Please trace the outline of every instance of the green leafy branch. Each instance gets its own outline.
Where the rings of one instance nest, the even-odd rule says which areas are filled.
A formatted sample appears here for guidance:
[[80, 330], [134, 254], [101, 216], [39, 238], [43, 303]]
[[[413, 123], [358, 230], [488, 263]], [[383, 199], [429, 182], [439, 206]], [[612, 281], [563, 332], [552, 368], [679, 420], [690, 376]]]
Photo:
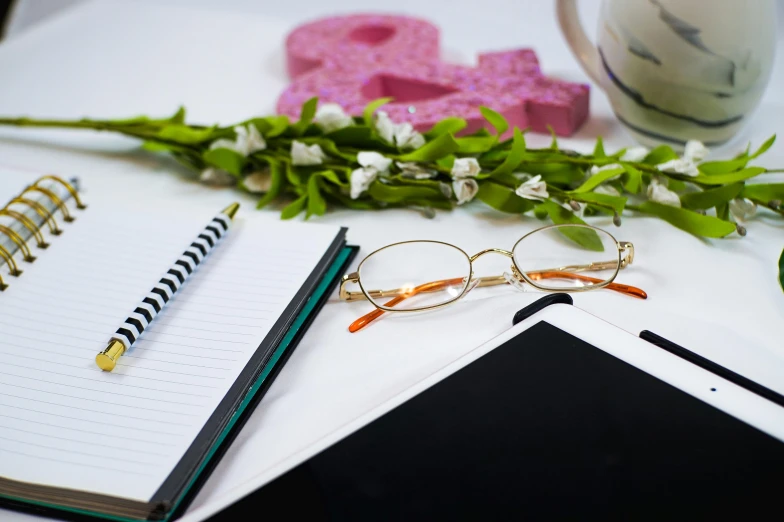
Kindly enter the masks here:
[[500, 139], [510, 128], [503, 116], [484, 106], [480, 110], [494, 131], [483, 129], [464, 135], [467, 121], [458, 117], [446, 118], [421, 135], [405, 124], [390, 122], [379, 109], [390, 99], [377, 100], [369, 104], [361, 117], [349, 117], [333, 106], [322, 114], [315, 97], [304, 104], [299, 121], [291, 122], [285, 115], [253, 118], [228, 127], [187, 125], [183, 108], [167, 119], [140, 117], [122, 120], [42, 120], [26, 118], [0, 118], [0, 125], [85, 129], [118, 133], [142, 140], [146, 151], [167, 152], [189, 168], [199, 171], [204, 182], [234, 184], [242, 190], [261, 195], [257, 207], [283, 201], [282, 217], [323, 215], [331, 205], [361, 210], [412, 207], [431, 217], [437, 208], [447, 210], [474, 198], [501, 212], [533, 215], [559, 223], [583, 223], [582, 217], [600, 214], [611, 215], [618, 226], [624, 210], [655, 216], [699, 237], [723, 237], [735, 232], [745, 235], [744, 220], [756, 205], [783, 215], [784, 183], [746, 184], [753, 178], [775, 171], [751, 164], [774, 144], [775, 135], [753, 152], [749, 149], [726, 161], [705, 161], [682, 158], [666, 144], [640, 154], [639, 148], [606, 153], [601, 137], [589, 155], [559, 148], [555, 135], [547, 148], [535, 149], [526, 147], [525, 131], [514, 128], [510, 139]]

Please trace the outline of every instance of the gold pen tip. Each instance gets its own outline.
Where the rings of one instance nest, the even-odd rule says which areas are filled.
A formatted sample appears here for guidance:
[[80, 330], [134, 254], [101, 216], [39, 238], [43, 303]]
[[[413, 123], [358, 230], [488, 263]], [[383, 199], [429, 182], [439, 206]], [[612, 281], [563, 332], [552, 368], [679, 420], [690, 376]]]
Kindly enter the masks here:
[[125, 351], [124, 345], [120, 342], [116, 340], [112, 340], [104, 351], [97, 355], [95, 361], [101, 370], [110, 372], [115, 368], [117, 360], [122, 356]]
[[235, 202], [230, 205], [223, 210], [222, 213], [228, 215], [229, 219], [233, 219], [240, 207], [239, 203]]

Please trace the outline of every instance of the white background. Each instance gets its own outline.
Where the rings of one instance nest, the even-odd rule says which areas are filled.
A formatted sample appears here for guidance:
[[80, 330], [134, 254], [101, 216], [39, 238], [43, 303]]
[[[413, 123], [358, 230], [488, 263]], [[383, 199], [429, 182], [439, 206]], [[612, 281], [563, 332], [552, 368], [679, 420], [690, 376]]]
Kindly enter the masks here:
[[[224, 124], [272, 111], [277, 96], [287, 83], [281, 45], [286, 33], [298, 23], [326, 14], [368, 9], [366, 1], [321, 2], [155, 2], [138, 0], [125, 3], [102, 1], [67, 10], [31, 28], [16, 30], [0, 47], [0, 114], [46, 117], [121, 117], [144, 113], [163, 116], [186, 104], [191, 122]], [[464, 303], [432, 314], [388, 318], [353, 336], [346, 331], [347, 324], [370, 309], [367, 303], [328, 303], [193, 508], [226, 497], [287, 455], [297, 453], [511, 325], [512, 314], [537, 295], [476, 289]], [[776, 281], [776, 261], [784, 243], [784, 222], [764, 211], [748, 225], [748, 237], [702, 241], [655, 219], [626, 216], [619, 230], [603, 219], [593, 222], [636, 246], [636, 263], [621, 273], [618, 281], [644, 288], [650, 296], [646, 302], [606, 291], [575, 295], [575, 304], [631, 332], [649, 329], [784, 393], [784, 347], [780, 341], [784, 296]], [[234, 191], [205, 188], [171, 161], [138, 152], [132, 140], [84, 133], [0, 130], [0, 163], [83, 178], [87, 198], [114, 198], [122, 209], [204, 205], [217, 209], [233, 199], [240, 199], [249, 213], [254, 200]], [[588, 81], [558, 33], [551, 1], [503, 1], [457, 2], [417, 1], [377, 4], [380, 10], [416, 14], [440, 25], [445, 57], [470, 64], [477, 52], [534, 46], [545, 73], [574, 81]], [[362, 255], [393, 241], [424, 238], [453, 242], [471, 253], [490, 247], [508, 248], [521, 236], [541, 224], [532, 217], [502, 215], [477, 204], [426, 220], [415, 212], [400, 210], [365, 214], [336, 210], [318, 221], [349, 226], [349, 240], [362, 246]], [[717, 158], [734, 154], [750, 140], [757, 144], [781, 129], [784, 113], [784, 40], [780, 38], [771, 84], [760, 107], [739, 138], [715, 153]], [[563, 140], [564, 146], [587, 152], [599, 133], [610, 150], [630, 145], [632, 140], [615, 121], [603, 94], [594, 86], [591, 96], [591, 119], [574, 138]], [[784, 143], [779, 143], [762, 158], [765, 166], [784, 168]], [[589, 1], [581, 4], [583, 19], [591, 33], [596, 23], [599, 2]], [[492, 274], [506, 268], [485, 257], [477, 268]], [[529, 146], [546, 146], [550, 137], [530, 135]]]

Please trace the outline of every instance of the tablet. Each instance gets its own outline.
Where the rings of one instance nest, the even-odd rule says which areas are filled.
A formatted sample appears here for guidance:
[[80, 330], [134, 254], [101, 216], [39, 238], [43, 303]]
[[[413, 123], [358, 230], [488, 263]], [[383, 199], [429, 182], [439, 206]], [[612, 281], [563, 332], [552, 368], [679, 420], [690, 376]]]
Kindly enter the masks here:
[[271, 519], [343, 520], [613, 520], [750, 519], [778, 511], [781, 471], [784, 467], [784, 409], [777, 404], [572, 306], [560, 304], [547, 307], [418, 384], [375, 412], [375, 419], [270, 483], [213, 517], [217, 521], [241, 519], [250, 512]]

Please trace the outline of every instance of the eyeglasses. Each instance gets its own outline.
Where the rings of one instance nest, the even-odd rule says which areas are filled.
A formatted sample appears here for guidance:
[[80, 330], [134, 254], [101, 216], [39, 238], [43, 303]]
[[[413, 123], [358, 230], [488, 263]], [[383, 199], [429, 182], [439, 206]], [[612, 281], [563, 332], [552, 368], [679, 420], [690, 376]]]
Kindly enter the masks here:
[[[438, 241], [418, 240], [395, 243], [376, 250], [363, 259], [356, 272], [343, 276], [340, 288], [340, 299], [344, 301], [368, 300], [377, 308], [349, 325], [349, 332], [356, 332], [387, 312], [412, 312], [430, 310], [446, 306], [459, 300], [474, 288], [510, 284], [520, 290], [525, 290], [525, 283], [541, 290], [575, 292], [605, 288], [646, 300], [647, 294], [639, 288], [613, 282], [620, 270], [631, 264], [634, 258], [634, 248], [631, 242], [620, 242], [604, 230], [586, 224], [562, 224], [548, 226], [532, 231], [518, 240], [510, 251], [496, 248], [487, 249], [471, 256], [456, 246]], [[490, 252], [511, 258], [511, 271], [498, 276], [474, 277], [473, 261]], [[360, 291], [349, 291], [347, 287], [351, 283], [359, 285]], [[581, 272], [592, 272], [591, 277]]]

